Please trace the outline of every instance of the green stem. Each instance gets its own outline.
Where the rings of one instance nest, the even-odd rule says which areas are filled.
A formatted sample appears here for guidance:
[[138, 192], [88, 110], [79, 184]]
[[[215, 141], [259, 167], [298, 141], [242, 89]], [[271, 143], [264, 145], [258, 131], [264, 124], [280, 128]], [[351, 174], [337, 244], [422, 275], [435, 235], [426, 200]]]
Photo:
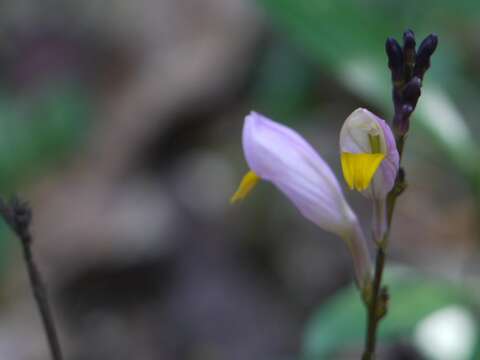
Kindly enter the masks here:
[[379, 322], [383, 315], [380, 310], [380, 300], [381, 285], [385, 264], [386, 254], [383, 247], [379, 245], [377, 252], [375, 270], [372, 293], [372, 298], [371, 298], [367, 308], [367, 335], [365, 345], [365, 350], [361, 360], [373, 360], [375, 355], [376, 339]]

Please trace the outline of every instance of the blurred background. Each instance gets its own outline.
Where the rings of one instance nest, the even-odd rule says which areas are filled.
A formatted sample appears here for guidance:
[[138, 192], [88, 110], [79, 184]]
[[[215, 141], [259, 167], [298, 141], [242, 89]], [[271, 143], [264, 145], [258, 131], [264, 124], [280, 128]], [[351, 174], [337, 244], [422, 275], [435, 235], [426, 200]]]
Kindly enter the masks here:
[[[358, 359], [363, 343], [365, 314], [352, 282], [352, 265], [345, 243], [308, 222], [270, 185], [263, 182], [245, 202], [233, 207], [227, 202], [247, 168], [240, 146], [243, 118], [252, 108], [296, 129], [314, 145], [339, 176], [338, 133], [344, 119], [357, 107], [365, 107], [391, 120], [390, 77], [383, 45], [388, 35], [400, 40], [404, 29], [413, 28], [419, 42], [432, 31], [438, 34], [440, 43], [425, 81], [406, 147], [404, 162], [409, 186], [399, 201], [394, 221], [386, 280], [391, 292], [390, 313], [381, 326], [379, 359], [416, 359], [455, 360], [480, 358], [480, 227], [480, 126], [477, 118], [480, 108], [480, 5], [479, 1], [281, 0], [215, 0], [61, 1], [5, 0], [0, 5], [0, 188], [3, 195], [18, 193], [30, 201], [34, 211], [35, 254], [47, 280], [66, 360], [134, 359], [145, 360], [277, 360]], [[31, 296], [18, 243], [2, 224], [0, 236], [0, 360], [49, 360], [41, 323]], [[357, 193], [345, 192], [368, 231], [370, 204]]]

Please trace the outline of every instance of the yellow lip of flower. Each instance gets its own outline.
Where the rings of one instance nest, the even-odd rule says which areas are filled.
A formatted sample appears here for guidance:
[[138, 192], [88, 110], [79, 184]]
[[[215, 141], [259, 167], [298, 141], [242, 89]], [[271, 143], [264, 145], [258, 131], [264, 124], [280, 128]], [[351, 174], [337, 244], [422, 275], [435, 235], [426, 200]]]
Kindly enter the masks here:
[[343, 152], [341, 155], [341, 161], [344, 177], [350, 189], [360, 191], [364, 191], [369, 187], [374, 175], [386, 155], [382, 153], [353, 153]]
[[244, 199], [253, 189], [256, 185], [261, 179], [255, 172], [251, 171], [249, 171], [243, 178], [238, 188], [234, 194], [230, 199], [230, 203], [232, 204]]
[[394, 136], [390, 127], [384, 120], [364, 108], [359, 108], [349, 115], [342, 126], [339, 137], [340, 153], [347, 153], [358, 154], [357, 156], [349, 155], [342, 155], [342, 166], [346, 182], [351, 189], [359, 190], [363, 195], [372, 200], [384, 200], [393, 187], [399, 166], [399, 156]]

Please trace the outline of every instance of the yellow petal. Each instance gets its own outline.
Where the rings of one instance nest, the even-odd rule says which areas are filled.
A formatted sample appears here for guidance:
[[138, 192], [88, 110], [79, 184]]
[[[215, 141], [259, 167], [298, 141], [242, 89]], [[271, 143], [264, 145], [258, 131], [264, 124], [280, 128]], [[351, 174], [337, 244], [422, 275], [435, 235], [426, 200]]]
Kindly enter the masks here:
[[345, 152], [341, 154], [341, 161], [344, 177], [350, 189], [355, 189], [359, 191], [363, 191], [367, 189], [371, 182], [375, 173], [385, 156], [385, 154], [379, 153], [349, 153]]
[[249, 171], [243, 178], [237, 190], [234, 194], [230, 199], [230, 203], [232, 204], [240, 200], [242, 200], [246, 197], [259, 181], [261, 178], [252, 171]]

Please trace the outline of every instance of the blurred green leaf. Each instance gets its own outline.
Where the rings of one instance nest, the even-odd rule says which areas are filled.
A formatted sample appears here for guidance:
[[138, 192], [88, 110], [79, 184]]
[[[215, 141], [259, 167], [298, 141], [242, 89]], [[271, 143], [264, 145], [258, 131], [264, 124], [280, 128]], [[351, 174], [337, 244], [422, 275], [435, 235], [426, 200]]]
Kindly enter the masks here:
[[400, 2], [394, 1], [343, 1], [325, 0], [321, 1], [303, 0], [258, 0], [265, 8], [274, 21], [287, 31], [288, 35], [307, 51], [316, 62], [331, 73], [350, 91], [387, 114], [391, 114], [392, 110], [390, 76], [384, 51], [384, 43], [387, 36], [401, 37], [401, 33], [407, 28], [412, 27], [419, 35], [419, 42], [424, 34], [434, 31], [440, 34], [440, 47], [433, 59], [433, 66], [425, 81], [424, 94], [420, 100], [418, 110], [415, 114], [413, 124], [427, 132], [435, 141], [457, 168], [472, 179], [477, 172], [478, 162], [478, 148], [462, 115], [443, 88], [450, 88], [459, 83], [468, 83], [468, 79], [454, 81], [461, 73], [457, 67], [455, 44], [449, 41], [451, 34], [442, 32], [444, 28], [453, 26], [456, 20], [446, 15], [450, 10], [464, 21], [475, 21], [471, 14], [480, 11], [480, 3], [466, 0], [453, 3], [445, 1], [438, 2], [430, 1], [420, 2], [409, 0]]
[[24, 182], [43, 171], [50, 166], [61, 161], [79, 144], [89, 125], [90, 104], [86, 95], [82, 90], [74, 86], [61, 86], [57, 86], [46, 89], [42, 93], [30, 98], [16, 98], [0, 92], [0, 185], [4, 194], [9, 191], [18, 190], [20, 183]]
[[313, 80], [312, 76], [315, 72], [313, 66], [306, 64], [305, 58], [283, 42], [277, 41], [273, 41], [264, 56], [257, 71], [255, 85], [252, 92], [253, 98], [252, 100], [253, 108], [262, 113], [266, 113], [273, 118], [286, 119], [288, 121], [298, 118], [299, 114], [306, 112], [314, 101], [312, 97]]
[[[398, 339], [412, 339], [412, 333], [418, 322], [433, 312], [449, 305], [463, 305], [469, 307], [472, 303], [471, 297], [460, 288], [447, 282], [425, 278], [404, 269], [395, 269], [387, 272], [385, 278], [391, 297], [388, 314], [380, 324], [379, 341], [385, 343]], [[308, 324], [305, 332], [303, 352], [304, 359], [330, 359], [336, 350], [357, 346], [361, 348], [364, 340], [366, 323], [366, 314], [357, 289], [352, 286], [341, 291], [320, 307]]]

